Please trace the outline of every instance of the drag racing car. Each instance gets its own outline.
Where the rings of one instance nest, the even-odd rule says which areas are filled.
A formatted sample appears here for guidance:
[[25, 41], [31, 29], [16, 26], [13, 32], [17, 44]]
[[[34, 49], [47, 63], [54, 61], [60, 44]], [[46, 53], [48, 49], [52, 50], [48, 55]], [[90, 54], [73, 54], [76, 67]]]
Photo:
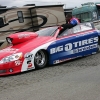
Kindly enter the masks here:
[[99, 41], [100, 35], [100, 31], [95, 29], [91, 23], [83, 23], [85, 24], [80, 24], [72, 28], [68, 29], [64, 29], [60, 26], [57, 26], [45, 28], [40, 30], [36, 32], [21, 32], [14, 34], [9, 35], [6, 39], [7, 43], [7, 46], [4, 48], [0, 50], [0, 76], [5, 75], [13, 74], [22, 72], [30, 70], [44, 68], [48, 64], [53, 65], [51, 64], [56, 64], [73, 59], [89, 55], [94, 54], [99, 51], [100, 39]]

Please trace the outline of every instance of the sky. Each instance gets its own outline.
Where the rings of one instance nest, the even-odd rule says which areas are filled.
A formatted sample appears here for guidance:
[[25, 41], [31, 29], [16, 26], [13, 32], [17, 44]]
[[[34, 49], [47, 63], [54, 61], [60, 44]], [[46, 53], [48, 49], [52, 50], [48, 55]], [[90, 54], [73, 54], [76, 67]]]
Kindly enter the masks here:
[[10, 7], [15, 6], [20, 7], [26, 4], [35, 4], [36, 6], [49, 5], [53, 5], [64, 4], [64, 8], [70, 8], [77, 7], [81, 6], [82, 3], [91, 2], [100, 2], [100, 0], [72, 0], [74, 1], [68, 0], [0, 0], [0, 5]]

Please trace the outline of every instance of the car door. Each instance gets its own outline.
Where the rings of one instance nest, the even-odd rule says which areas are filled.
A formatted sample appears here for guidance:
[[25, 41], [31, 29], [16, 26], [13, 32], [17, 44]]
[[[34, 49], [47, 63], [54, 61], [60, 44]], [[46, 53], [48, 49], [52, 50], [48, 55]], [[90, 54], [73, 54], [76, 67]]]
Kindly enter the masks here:
[[53, 64], [62, 62], [68, 60], [83, 56], [91, 54], [97, 51], [98, 40], [98, 36], [97, 32], [91, 29], [84, 31], [86, 30], [84, 30], [79, 26], [73, 28], [72, 29], [66, 30], [61, 34], [63, 35], [58, 36], [55, 42], [51, 45], [50, 45], [49, 49], [50, 55], [50, 63]]

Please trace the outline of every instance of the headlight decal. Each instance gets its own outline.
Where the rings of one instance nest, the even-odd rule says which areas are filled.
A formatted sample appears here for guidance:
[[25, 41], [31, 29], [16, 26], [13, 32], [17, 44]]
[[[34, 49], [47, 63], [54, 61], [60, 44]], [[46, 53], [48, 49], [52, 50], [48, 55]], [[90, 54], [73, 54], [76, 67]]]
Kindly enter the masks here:
[[0, 64], [6, 63], [14, 61], [19, 60], [21, 59], [23, 55], [21, 51], [20, 53], [13, 54], [4, 58], [0, 61]]

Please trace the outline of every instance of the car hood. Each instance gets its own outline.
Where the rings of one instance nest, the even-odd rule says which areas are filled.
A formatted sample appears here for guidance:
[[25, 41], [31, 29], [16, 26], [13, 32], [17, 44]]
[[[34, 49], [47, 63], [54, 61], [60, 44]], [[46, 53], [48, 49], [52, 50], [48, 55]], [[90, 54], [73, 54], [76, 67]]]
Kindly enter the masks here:
[[55, 40], [53, 37], [44, 37], [40, 36], [42, 37], [38, 37], [34, 39], [32, 39], [30, 40], [16, 45], [7, 47], [7, 48], [0, 50], [0, 60], [5, 57], [16, 53], [21, 52], [24, 54], [28, 52], [30, 52], [36, 48], [47, 43]]

